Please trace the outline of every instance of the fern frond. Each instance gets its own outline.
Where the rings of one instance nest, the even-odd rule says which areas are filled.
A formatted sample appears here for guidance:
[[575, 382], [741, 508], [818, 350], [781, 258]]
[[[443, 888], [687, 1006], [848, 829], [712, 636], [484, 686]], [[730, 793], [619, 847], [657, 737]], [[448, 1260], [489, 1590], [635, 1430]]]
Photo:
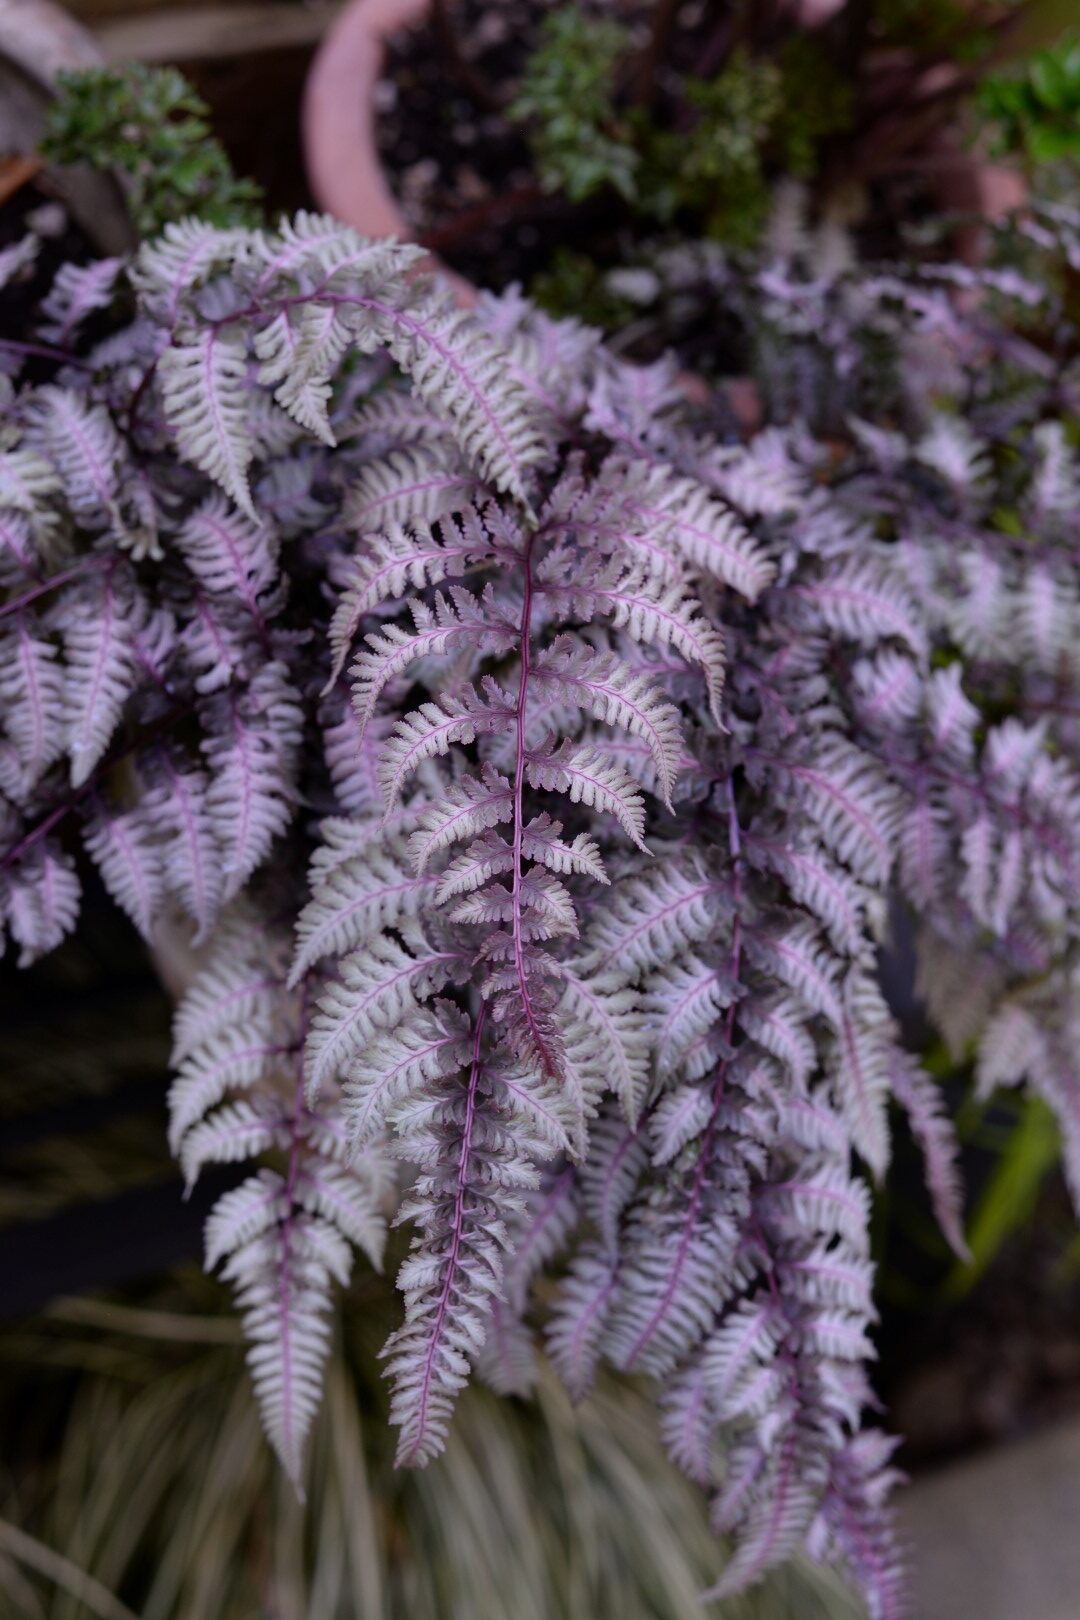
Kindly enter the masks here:
[[447, 981], [458, 958], [453, 952], [433, 950], [418, 940], [414, 952], [395, 942], [391, 936], [376, 935], [367, 945], [345, 957], [340, 965], [341, 983], [331, 984], [321, 997], [311, 1022], [304, 1058], [312, 1094], [337, 1074], [348, 1080], [353, 1064], [376, 1033], [394, 1028], [417, 1003], [416, 996], [433, 994]]
[[422, 399], [436, 406], [453, 424], [456, 438], [463, 451], [477, 464], [486, 480], [527, 506], [530, 470], [543, 453], [529, 394], [505, 367], [500, 350], [470, 315], [456, 308], [445, 292], [421, 292], [411, 307], [392, 309], [383, 304], [373, 306], [388, 324], [387, 348]]
[[5, 738], [18, 756], [20, 800], [25, 798], [64, 749], [65, 680], [54, 643], [34, 633], [31, 624], [19, 614], [10, 633], [0, 644], [0, 700]]
[[635, 782], [621, 766], [592, 744], [580, 745], [564, 740], [554, 752], [531, 757], [526, 762], [526, 774], [531, 786], [566, 795], [574, 803], [613, 816], [631, 841], [644, 851], [645, 810], [642, 796]]
[[256, 333], [253, 347], [260, 362], [259, 381], [273, 390], [276, 403], [301, 426], [331, 448], [337, 446], [328, 411], [333, 391], [333, 378], [355, 336], [355, 323], [348, 311], [334, 303], [322, 304], [314, 301], [280, 309], [273, 319]]
[[195, 331], [188, 342], [177, 342], [166, 349], [158, 363], [163, 406], [181, 455], [213, 479], [252, 522], [258, 522], [247, 475], [255, 449], [247, 418], [247, 351], [242, 333], [228, 326]]
[[204, 739], [203, 748], [212, 769], [205, 802], [224, 875], [222, 900], [233, 899], [269, 854], [274, 841], [290, 827], [297, 795], [297, 778], [304, 712], [294, 689], [288, 683], [284, 665], [269, 662], [253, 677], [242, 700], [220, 699], [218, 727]]
[[41, 328], [42, 336], [48, 341], [62, 347], [68, 345], [90, 315], [108, 307], [113, 301], [124, 264], [121, 258], [104, 258], [85, 265], [66, 263], [61, 266], [40, 309], [44, 322]]
[[177, 532], [176, 543], [188, 566], [202, 585], [211, 593], [235, 596], [241, 600], [256, 619], [260, 616], [256, 601], [276, 580], [278, 568], [274, 539], [268, 525], [231, 508], [219, 494], [213, 493], [189, 514]]
[[248, 232], [238, 229], [223, 229], [194, 218], [168, 223], [159, 237], [141, 246], [132, 274], [132, 281], [149, 308], [168, 332], [174, 327], [187, 299], [217, 271], [227, 268], [249, 244]]
[[790, 592], [797, 615], [814, 628], [819, 627], [866, 648], [885, 638], [895, 637], [919, 653], [926, 649], [926, 634], [922, 616], [896, 573], [889, 571], [882, 562], [856, 555], [831, 564], [821, 577], [795, 585]]
[[357, 1054], [344, 1087], [344, 1113], [351, 1138], [362, 1145], [375, 1137], [398, 1105], [431, 1084], [460, 1070], [467, 1063], [470, 1049], [468, 1020], [447, 1002], [436, 1002], [432, 1009], [416, 1010], [390, 1031], [378, 1036]]
[[546, 1332], [546, 1351], [573, 1400], [580, 1401], [585, 1397], [595, 1379], [617, 1281], [617, 1259], [597, 1245], [588, 1245], [575, 1256], [561, 1289]]
[[768, 766], [792, 782], [825, 845], [851, 868], [856, 877], [881, 882], [893, 865], [896, 834], [903, 800], [883, 770], [871, 757], [839, 738], [824, 737], [812, 765], [771, 758]]
[[45, 839], [38, 842], [6, 870], [0, 896], [8, 929], [19, 950], [18, 966], [27, 967], [57, 947], [75, 925], [79, 911], [81, 887], [73, 861], [54, 840]]
[[288, 1114], [280, 1104], [241, 1101], [224, 1105], [192, 1127], [184, 1136], [179, 1155], [181, 1169], [188, 1187], [192, 1186], [207, 1163], [234, 1163], [257, 1155], [273, 1147], [287, 1145]]
[[249, 1090], [281, 1068], [284, 1046], [274, 1043], [273, 1027], [250, 1023], [233, 1025], [205, 1042], [180, 1065], [170, 1088], [168, 1100], [170, 1115], [169, 1142], [174, 1153], [180, 1149], [186, 1133], [230, 1092]]
[[222, 903], [226, 879], [208, 800], [209, 782], [202, 771], [178, 769], [166, 754], [159, 755], [160, 779], [142, 797], [142, 813], [164, 850], [166, 887], [196, 924], [196, 944], [208, 938]]
[[400, 1429], [398, 1463], [424, 1464], [442, 1449], [454, 1401], [466, 1381], [471, 1361], [485, 1341], [490, 1302], [501, 1290], [506, 1237], [502, 1216], [519, 1211], [521, 1194], [539, 1182], [533, 1161], [544, 1157], [544, 1147], [503, 1087], [485, 1073], [482, 1014], [475, 1027], [468, 1083], [455, 1094], [435, 1102], [422, 1114], [423, 1124], [409, 1126], [398, 1150], [420, 1164], [421, 1175], [402, 1212], [422, 1227], [397, 1281], [406, 1297], [405, 1322], [386, 1345], [387, 1373], [395, 1385], [390, 1417]]
[[347, 589], [334, 611], [328, 634], [334, 661], [328, 688], [333, 684], [344, 665], [363, 618], [383, 604], [402, 597], [408, 588], [415, 590], [456, 577], [493, 560], [493, 545], [479, 512], [468, 507], [453, 524], [442, 522], [438, 536], [428, 526], [391, 524], [385, 534], [366, 536]]
[[436, 593], [431, 607], [414, 599], [409, 605], [415, 625], [412, 632], [394, 624], [372, 633], [349, 671], [353, 686], [353, 701], [362, 727], [366, 726], [385, 687], [421, 658], [442, 657], [461, 648], [497, 655], [509, 650], [516, 638], [512, 629], [493, 623], [486, 607], [467, 591], [453, 586], [447, 596]]
[[512, 813], [512, 790], [510, 782], [486, 764], [481, 779], [466, 776], [456, 783], [449, 784], [442, 795], [421, 811], [416, 831], [410, 836], [409, 855], [417, 872], [423, 873], [433, 858], [454, 843], [473, 839], [500, 823], [510, 820]]
[[396, 724], [385, 746], [379, 767], [380, 781], [388, 808], [395, 803], [407, 778], [426, 761], [446, 754], [455, 743], [472, 743], [479, 734], [508, 729], [513, 719], [513, 709], [496, 694], [494, 703], [486, 704], [472, 688], [466, 687], [462, 698], [446, 696], [441, 703], [430, 701]]
[[539, 686], [552, 685], [596, 719], [626, 731], [644, 742], [652, 758], [665, 802], [669, 804], [682, 753], [682, 736], [677, 712], [650, 677], [630, 671], [610, 654], [598, 653], [568, 637], [560, 637], [537, 657], [533, 675]]
[[616, 964], [625, 971], [647, 971], [670, 961], [676, 954], [709, 937], [716, 928], [719, 885], [695, 863], [676, 860], [657, 865], [648, 877], [625, 879], [592, 918], [588, 938], [590, 967], [602, 969]]
[[733, 512], [711, 497], [706, 487], [654, 465], [644, 475], [636, 463], [629, 469], [617, 462], [609, 474], [617, 484], [630, 473], [640, 477], [640, 494], [633, 484], [623, 499], [628, 516], [641, 526], [638, 534], [632, 529], [626, 538], [632, 547], [642, 546], [674, 551], [691, 569], [721, 581], [753, 602], [775, 577], [775, 565]]
[[126, 460], [122, 441], [108, 410], [101, 404], [90, 403], [72, 390], [49, 384], [38, 391], [33, 402], [27, 447], [38, 452], [55, 470], [69, 508], [83, 526], [95, 530], [120, 525], [117, 506], [121, 468]]
[[75, 588], [63, 601], [61, 621], [66, 668], [65, 713], [72, 785], [78, 787], [87, 781], [108, 746], [138, 675], [133, 638], [139, 622], [141, 604], [122, 575], [110, 571], [85, 586]]
[[386, 457], [362, 467], [348, 488], [344, 506], [344, 520], [348, 526], [364, 535], [413, 524], [429, 525], [469, 504], [478, 493], [477, 482], [466, 469], [448, 466], [446, 453], [420, 443], [389, 453]]
[[732, 988], [715, 964], [704, 960], [692, 950], [678, 960], [659, 963], [648, 979], [646, 1005], [650, 1014], [658, 1074], [665, 1079], [680, 1070], [689, 1053], [713, 1027], [722, 1010], [731, 1003]]
[[262, 1023], [273, 1015], [280, 989], [280, 969], [273, 950], [269, 951], [243, 910], [232, 909], [218, 927], [205, 966], [181, 1000], [174, 1019], [172, 1065], [180, 1066], [200, 1045], [212, 1042], [235, 1024]]
[[327, 1317], [333, 1280], [345, 1286], [352, 1263], [347, 1244], [329, 1223], [312, 1217], [286, 1214], [279, 1223], [232, 1252], [222, 1273], [234, 1286], [249, 1348], [247, 1358], [264, 1426], [290, 1480], [300, 1494], [304, 1447], [321, 1398], [324, 1370], [330, 1347], [330, 1331]]
[[117, 812], [99, 804], [84, 833], [84, 841], [112, 898], [126, 912], [145, 939], [149, 940], [162, 908], [165, 894], [165, 877], [162, 851], [140, 806], [126, 812]]
[[625, 977], [618, 972], [595, 971], [588, 963], [568, 963], [563, 970], [556, 1015], [562, 1034], [568, 1062], [585, 1115], [593, 1112], [600, 1097], [609, 1090], [616, 1095], [627, 1118], [635, 1121], [642, 1105], [648, 1076], [649, 1045], [641, 997], [627, 985]]
[[342, 956], [373, 936], [402, 921], [418, 922], [425, 899], [431, 896], [438, 880], [434, 877], [415, 877], [392, 848], [375, 845], [362, 854], [345, 860], [319, 877], [313, 873], [313, 894], [296, 924], [296, 949], [288, 983], [293, 986], [324, 956]]
[[[682, 582], [640, 565], [615, 568], [563, 590], [572, 601], [580, 599], [586, 618], [599, 611], [609, 616], [615, 626], [637, 642], [670, 648], [689, 664], [699, 666], [704, 673], [713, 717], [719, 724], [724, 675], [724, 640], [719, 631], [702, 617], [700, 605], [687, 592]], [[549, 598], [560, 594], [546, 587]]]
[[963, 1231], [963, 1182], [959, 1162], [959, 1145], [953, 1125], [946, 1112], [940, 1087], [915, 1058], [901, 1052], [895, 1056], [892, 1072], [892, 1091], [906, 1114], [911, 1132], [922, 1152], [926, 1167], [926, 1178], [938, 1224], [956, 1255], [964, 1262], [971, 1258]]

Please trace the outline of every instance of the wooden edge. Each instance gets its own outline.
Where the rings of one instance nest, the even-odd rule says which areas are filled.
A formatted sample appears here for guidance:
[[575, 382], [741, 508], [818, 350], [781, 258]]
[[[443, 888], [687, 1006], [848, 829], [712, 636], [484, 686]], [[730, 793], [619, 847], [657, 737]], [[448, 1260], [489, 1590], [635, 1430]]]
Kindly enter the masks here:
[[230, 6], [191, 7], [177, 6], [141, 15], [125, 16], [100, 23], [94, 30], [98, 46], [107, 62], [175, 63], [236, 57], [273, 49], [317, 45], [342, 11], [342, 0], [314, 0], [313, 4], [284, 3], [280, 0], [263, 0], [259, 3]]

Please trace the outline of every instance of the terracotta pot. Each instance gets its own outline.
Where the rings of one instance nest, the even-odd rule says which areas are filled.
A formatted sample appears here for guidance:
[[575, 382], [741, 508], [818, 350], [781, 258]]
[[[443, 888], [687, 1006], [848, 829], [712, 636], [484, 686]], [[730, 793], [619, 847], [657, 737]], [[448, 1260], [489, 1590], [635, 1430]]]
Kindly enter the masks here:
[[[0, 0], [0, 152], [27, 153], [35, 151], [43, 131], [45, 112], [58, 72], [101, 65], [102, 58], [93, 36], [62, 7], [47, 0]], [[118, 184], [108, 176], [85, 169], [50, 168], [47, 172], [48, 189], [56, 194], [100, 251], [109, 255], [129, 251], [136, 243]]]
[[304, 149], [310, 185], [320, 207], [367, 236], [408, 236], [408, 226], [387, 183], [377, 154], [373, 92], [383, 66], [385, 38], [420, 22], [429, 10], [429, 0], [350, 0], [326, 35], [315, 56], [308, 75], [302, 111]]

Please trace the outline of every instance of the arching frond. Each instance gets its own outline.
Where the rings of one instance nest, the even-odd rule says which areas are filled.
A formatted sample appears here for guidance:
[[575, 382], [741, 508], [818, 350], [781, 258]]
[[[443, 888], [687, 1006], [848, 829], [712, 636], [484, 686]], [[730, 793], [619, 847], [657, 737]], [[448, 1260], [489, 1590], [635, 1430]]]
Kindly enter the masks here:
[[229, 326], [196, 332], [189, 341], [176, 343], [165, 350], [158, 363], [164, 404], [182, 456], [209, 475], [250, 520], [257, 521], [248, 481], [248, 470], [255, 450], [248, 422], [246, 377], [247, 357], [243, 335]]

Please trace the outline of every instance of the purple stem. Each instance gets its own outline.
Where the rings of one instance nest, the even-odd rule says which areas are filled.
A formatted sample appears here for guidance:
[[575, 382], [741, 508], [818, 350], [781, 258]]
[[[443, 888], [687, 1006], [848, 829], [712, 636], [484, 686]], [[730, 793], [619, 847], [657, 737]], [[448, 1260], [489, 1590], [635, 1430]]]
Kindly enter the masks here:
[[106, 565], [111, 560], [103, 556], [96, 555], [81, 559], [79, 563], [60, 573], [52, 576], [17, 597], [8, 600], [0, 606], [0, 620], [21, 610], [42, 596], [93, 571]]
[[62, 349], [45, 344], [9, 339], [0, 339], [0, 351], [7, 352], [27, 357], [50, 359], [86, 371], [90, 371], [94, 368], [87, 362]]
[[284, 1194], [284, 1212], [280, 1227], [281, 1260], [278, 1301], [281, 1332], [281, 1360], [284, 1397], [282, 1403], [282, 1446], [284, 1456], [298, 1467], [300, 1458], [294, 1452], [294, 1441], [292, 1431], [292, 1367], [290, 1294], [291, 1290], [290, 1249], [295, 1209], [295, 1191], [300, 1172], [301, 1152], [301, 1124], [305, 1111], [304, 1034], [307, 1018], [308, 985], [306, 979], [302, 994], [300, 1028], [297, 1041], [296, 1080], [289, 1123], [290, 1138]]
[[523, 930], [524, 925], [522, 893], [524, 873], [522, 855], [524, 826], [523, 795], [525, 768], [528, 755], [526, 744], [526, 716], [528, 687], [531, 668], [531, 620], [533, 593], [532, 550], [535, 537], [533, 533], [527, 542], [523, 558], [524, 580], [523, 602], [520, 626], [521, 668], [516, 717], [516, 759], [513, 789], [513, 829], [512, 933], [515, 969], [526, 1020], [535, 1047], [545, 1070], [554, 1074], [557, 1068], [542, 1029], [539, 1017], [533, 1004], [526, 969]]
[[423, 1373], [415, 1440], [411, 1449], [401, 1460], [409, 1463], [424, 1441], [427, 1424], [427, 1413], [434, 1373], [434, 1365], [455, 1281], [463, 1236], [466, 1197], [469, 1181], [469, 1168], [476, 1111], [476, 1101], [482, 1064], [481, 1050], [487, 1007], [485, 1002], [480, 1008], [474, 1033], [472, 1057], [452, 1219], [452, 1238], [441, 1292], [428, 1344]]

